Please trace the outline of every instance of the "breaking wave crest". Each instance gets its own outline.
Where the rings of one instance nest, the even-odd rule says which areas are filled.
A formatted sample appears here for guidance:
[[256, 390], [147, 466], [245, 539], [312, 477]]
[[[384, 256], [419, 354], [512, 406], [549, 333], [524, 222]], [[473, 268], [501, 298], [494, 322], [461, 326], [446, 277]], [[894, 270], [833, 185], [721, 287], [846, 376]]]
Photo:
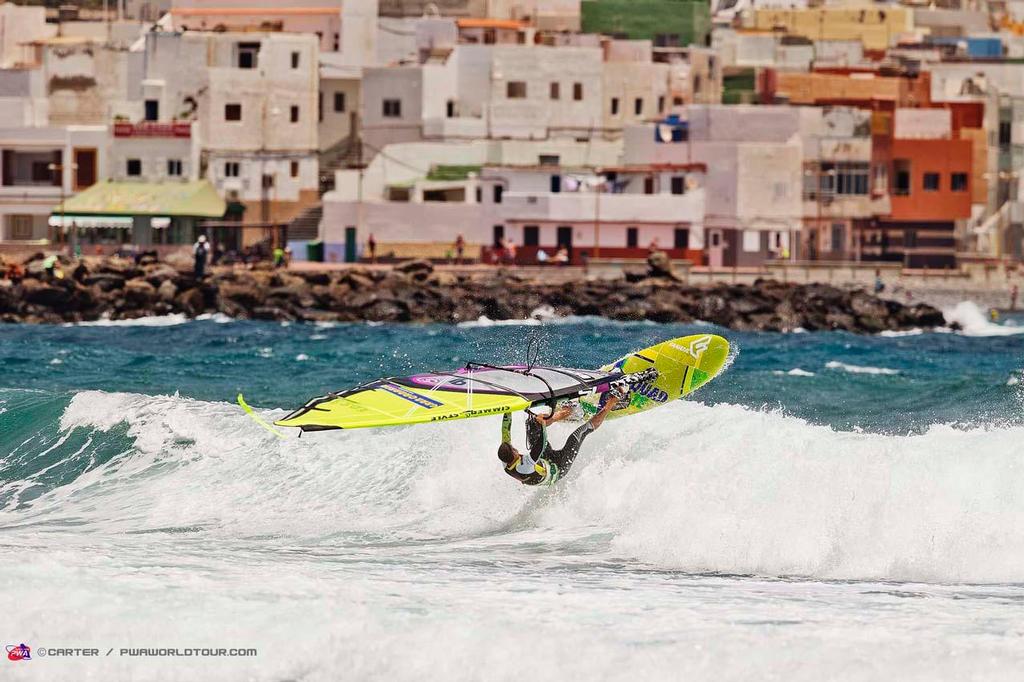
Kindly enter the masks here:
[[775, 412], [681, 402], [607, 425], [589, 438], [572, 474], [555, 489], [519, 487], [502, 474], [493, 452], [498, 433], [498, 420], [484, 419], [417, 427], [317, 434], [277, 441], [230, 405], [175, 397], [85, 391], [71, 397], [11, 392], [3, 394], [7, 420], [17, 411], [50, 418], [47, 427], [14, 424], [11, 450], [0, 459], [0, 528], [25, 525], [74, 526], [79, 533], [195, 532], [226, 538], [269, 536], [372, 546], [381, 541], [496, 542], [503, 546], [571, 543], [575, 550], [609, 560], [628, 560], [670, 570], [845, 579], [884, 579], [938, 582], [1024, 582], [1024, 540], [1018, 525], [1024, 514], [1024, 428], [979, 425], [967, 429], [935, 424], [922, 434], [909, 436], [840, 432]]

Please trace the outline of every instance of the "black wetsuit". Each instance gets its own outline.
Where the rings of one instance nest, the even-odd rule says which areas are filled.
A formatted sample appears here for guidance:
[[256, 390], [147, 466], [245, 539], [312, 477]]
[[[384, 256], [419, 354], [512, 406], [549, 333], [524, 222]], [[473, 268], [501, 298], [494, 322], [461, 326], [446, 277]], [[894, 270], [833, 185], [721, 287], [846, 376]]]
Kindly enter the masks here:
[[[557, 450], [553, 449], [547, 439], [546, 428], [532, 415], [527, 415], [526, 432], [529, 455], [518, 459], [504, 469], [506, 473], [526, 485], [552, 484], [565, 475], [569, 470], [586, 436], [595, 430], [590, 420], [572, 432], [561, 449]], [[510, 442], [511, 415], [506, 414], [503, 419], [503, 442]]]

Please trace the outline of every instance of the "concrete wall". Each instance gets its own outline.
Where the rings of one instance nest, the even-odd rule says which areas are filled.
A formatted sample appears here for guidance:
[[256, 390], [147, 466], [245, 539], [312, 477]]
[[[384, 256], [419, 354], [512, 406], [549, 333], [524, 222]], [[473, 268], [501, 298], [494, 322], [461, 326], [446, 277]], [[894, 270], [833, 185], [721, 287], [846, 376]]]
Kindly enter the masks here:
[[56, 32], [56, 26], [45, 24], [46, 8], [41, 6], [26, 6], [5, 2], [0, 5], [0, 68], [6, 69], [20, 65], [29, 64], [33, 61], [33, 49], [24, 43], [54, 36]]
[[[648, 61], [609, 61], [604, 64], [603, 74], [604, 106], [603, 127], [608, 128], [621, 128], [624, 124], [657, 118], [672, 104], [669, 98], [669, 75], [671, 67], [663, 63], [655, 63]], [[617, 111], [613, 112], [612, 101], [617, 100]], [[636, 107], [637, 100], [641, 107], [638, 114]]]
[[[490, 102], [490, 126], [493, 137], [538, 138], [559, 135], [575, 136], [582, 131], [589, 131], [602, 125], [602, 56], [600, 50], [589, 48], [530, 46], [498, 46], [493, 48], [492, 76]], [[526, 82], [526, 97], [521, 99], [508, 98], [508, 82]], [[550, 97], [550, 84], [559, 82], [560, 96], [556, 101]], [[582, 85], [582, 99], [574, 99], [574, 86], [577, 82]]]
[[[322, 75], [319, 82], [320, 98], [319, 104], [321, 115], [318, 127], [318, 145], [320, 150], [326, 149], [350, 136], [353, 131], [353, 123], [360, 109], [361, 78], [327, 78]], [[339, 112], [335, 107], [335, 96], [339, 92], [344, 99], [344, 108]]]
[[49, 117], [51, 124], [106, 125], [119, 116], [136, 119], [141, 117], [141, 103], [129, 99], [129, 85], [133, 71], [129, 64], [142, 58], [142, 53], [133, 53], [90, 42], [47, 44], [43, 51], [43, 66], [49, 98]]

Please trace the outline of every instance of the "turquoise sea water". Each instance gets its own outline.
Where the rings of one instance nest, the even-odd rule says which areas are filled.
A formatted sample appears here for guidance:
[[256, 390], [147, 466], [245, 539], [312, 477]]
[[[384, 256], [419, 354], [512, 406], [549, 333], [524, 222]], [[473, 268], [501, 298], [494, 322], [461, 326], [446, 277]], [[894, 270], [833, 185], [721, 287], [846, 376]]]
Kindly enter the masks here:
[[[966, 330], [861, 337], [845, 333], [741, 334], [704, 325], [623, 324], [589, 319], [510, 324], [483, 321], [459, 326], [316, 325], [169, 319], [103, 326], [0, 326], [0, 589], [29, 597], [0, 612], [0, 634], [34, 646], [258, 646], [254, 659], [39, 658], [9, 670], [38, 679], [521, 679], [742, 679], [768, 674], [790, 679], [1012, 679], [1024, 664], [1024, 334], [1024, 319], [991, 325], [969, 304], [951, 313]], [[708, 331], [724, 334], [738, 350], [727, 373], [688, 400], [606, 426], [590, 438], [570, 477], [553, 490], [524, 489], [502, 475], [493, 451], [498, 439], [498, 418], [386, 430], [315, 434], [279, 441], [242, 415], [231, 401], [239, 390], [267, 417], [279, 416], [313, 396], [387, 374], [525, 359], [528, 339], [541, 341], [541, 362], [590, 368], [666, 338]], [[528, 633], [533, 654], [514, 664], [500, 643]]]

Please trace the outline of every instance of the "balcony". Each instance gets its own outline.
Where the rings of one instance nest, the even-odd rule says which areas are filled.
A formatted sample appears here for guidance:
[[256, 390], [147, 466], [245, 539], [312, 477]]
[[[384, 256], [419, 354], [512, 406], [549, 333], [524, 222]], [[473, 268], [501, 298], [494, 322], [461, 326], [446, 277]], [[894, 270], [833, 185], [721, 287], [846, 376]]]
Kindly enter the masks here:
[[500, 209], [505, 219], [562, 222], [573, 222], [595, 220], [595, 215], [602, 221], [614, 222], [703, 223], [705, 207], [705, 195], [703, 190], [695, 190], [682, 195], [663, 194], [565, 193], [542, 193], [506, 192]]

